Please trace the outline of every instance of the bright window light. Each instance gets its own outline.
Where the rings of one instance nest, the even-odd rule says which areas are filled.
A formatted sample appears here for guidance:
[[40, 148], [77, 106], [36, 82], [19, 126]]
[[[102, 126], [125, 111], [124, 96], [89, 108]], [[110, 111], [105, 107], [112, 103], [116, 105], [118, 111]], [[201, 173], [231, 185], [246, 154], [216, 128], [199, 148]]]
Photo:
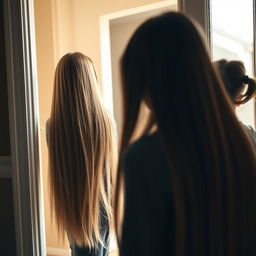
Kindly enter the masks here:
[[[216, 60], [224, 58], [230, 60], [240, 60], [244, 62], [248, 75], [252, 77], [253, 71], [253, 0], [211, 0], [211, 14], [212, 36], [213, 59]], [[237, 109], [237, 114], [240, 120], [246, 124], [254, 126], [255, 122], [254, 117], [254, 103], [253, 100], [241, 106]]]

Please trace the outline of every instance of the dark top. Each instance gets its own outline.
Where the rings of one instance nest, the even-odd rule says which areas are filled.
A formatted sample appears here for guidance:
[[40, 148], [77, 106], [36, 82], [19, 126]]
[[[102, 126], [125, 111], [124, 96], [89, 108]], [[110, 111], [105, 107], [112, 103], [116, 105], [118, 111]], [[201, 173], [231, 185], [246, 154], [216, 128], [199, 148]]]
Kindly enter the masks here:
[[108, 226], [104, 226], [106, 227], [102, 229], [101, 233], [103, 242], [105, 243], [105, 247], [101, 245], [100, 244], [97, 248], [93, 249], [90, 250], [87, 246], [80, 247], [70, 240], [70, 245], [72, 256], [108, 256], [109, 238], [109, 231]]
[[170, 186], [171, 182], [170, 173], [165, 154], [161, 145], [159, 136], [156, 134], [144, 136], [128, 148], [124, 156], [123, 165], [126, 192], [125, 205], [125, 211], [121, 245], [120, 252], [120, 256], [139, 256], [174, 255], [174, 235], [175, 231], [174, 208], [172, 203]]

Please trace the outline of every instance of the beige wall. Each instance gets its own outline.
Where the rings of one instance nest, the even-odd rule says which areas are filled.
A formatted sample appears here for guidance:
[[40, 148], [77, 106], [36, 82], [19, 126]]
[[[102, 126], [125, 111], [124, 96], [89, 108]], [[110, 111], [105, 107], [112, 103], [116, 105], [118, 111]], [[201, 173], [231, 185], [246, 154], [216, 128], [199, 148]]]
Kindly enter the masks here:
[[120, 136], [120, 132], [122, 120], [122, 110], [121, 112], [122, 107], [121, 94], [120, 81], [121, 83], [120, 72], [119, 61], [122, 54], [125, 48], [130, 37], [138, 26], [142, 23], [144, 19], [138, 19], [134, 20], [130, 20], [127, 22], [123, 22], [111, 25], [110, 28], [111, 53], [112, 71], [112, 78], [114, 109], [114, 116], [117, 124], [119, 136]]
[[[47, 247], [62, 248], [62, 243], [58, 241], [56, 229], [50, 218], [50, 213], [48, 192], [47, 171], [48, 162], [47, 155], [47, 146], [45, 140], [45, 133], [44, 129], [45, 123], [50, 114], [54, 69], [59, 58], [68, 51], [79, 51], [90, 56], [95, 63], [98, 74], [101, 82], [101, 68], [100, 45], [99, 22], [99, 16], [118, 11], [132, 8], [156, 2], [161, 2], [158, 0], [69, 0], [34, 0], [35, 4], [36, 37], [37, 49], [38, 75], [39, 89], [40, 111], [41, 134], [42, 148], [41, 148], [44, 185], [45, 211], [46, 225], [46, 237]], [[67, 243], [64, 247], [67, 248]]]
[[43, 128], [46, 121], [49, 116], [52, 93], [52, 83], [54, 71], [55, 63], [54, 57], [55, 55], [54, 49], [53, 26], [53, 7], [51, 1], [47, 1], [35, 0], [35, 12], [36, 34], [37, 58], [38, 73], [39, 95], [40, 110], [41, 140], [41, 149], [42, 163], [43, 175], [45, 211], [46, 235], [46, 239], [47, 247], [59, 247], [58, 242], [56, 238], [56, 229], [53, 224], [50, 220], [50, 213], [48, 193], [47, 186], [47, 167], [48, 163], [47, 154], [47, 147], [45, 139], [45, 134]]
[[72, 46], [73, 46], [72, 23], [71, 1], [67, 0], [58, 0], [54, 1], [46, 0], [43, 1], [39, 0], [35, 0], [36, 45], [37, 49], [38, 82], [39, 86], [40, 119], [41, 133], [41, 151], [42, 161], [43, 177], [44, 191], [45, 211], [46, 239], [47, 247], [58, 248], [65, 247], [63, 248], [68, 248], [67, 243], [64, 244], [58, 240], [57, 231], [54, 223], [51, 219], [51, 214], [49, 205], [48, 182], [48, 152], [45, 137], [45, 123], [49, 117], [51, 104], [54, 72], [55, 67], [60, 56], [69, 51], [73, 51]]
[[151, 17], [158, 14], [172, 10], [176, 10], [177, 8], [175, 0], [173, 0], [171, 4], [167, 7], [163, 7], [158, 9], [151, 10], [143, 13], [143, 15], [139, 14], [135, 14], [128, 17], [115, 19], [112, 23], [111, 21], [110, 30], [111, 54], [112, 75], [112, 79], [114, 115], [117, 124], [119, 135], [120, 133], [121, 126], [122, 120], [122, 114], [121, 107], [122, 109], [121, 94], [121, 87], [120, 82], [121, 84], [120, 69], [120, 59], [130, 38], [138, 26], [146, 20]]
[[99, 16], [108, 14], [114, 12], [137, 7], [157, 2], [161, 2], [161, 0], [91, 0], [87, 1], [83, 0], [73, 0], [73, 4], [74, 26], [75, 49], [89, 55], [94, 60], [101, 82], [101, 69], [100, 46]]

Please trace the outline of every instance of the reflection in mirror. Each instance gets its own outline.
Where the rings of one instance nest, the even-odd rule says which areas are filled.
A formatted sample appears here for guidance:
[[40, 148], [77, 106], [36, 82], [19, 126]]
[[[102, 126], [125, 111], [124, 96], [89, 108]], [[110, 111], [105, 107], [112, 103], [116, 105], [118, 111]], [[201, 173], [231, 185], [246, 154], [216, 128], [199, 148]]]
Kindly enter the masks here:
[[[212, 51], [214, 60], [224, 59], [231, 60], [240, 60], [244, 63], [248, 76], [253, 76], [253, 4], [253, 0], [211, 0], [211, 21]], [[254, 100], [252, 100], [247, 103], [237, 108], [237, 114], [240, 120], [246, 124], [254, 126], [255, 122], [254, 117]]]
[[[118, 65], [121, 54], [130, 36], [140, 23], [158, 12], [167, 11], [175, 5], [177, 9], [177, 0], [135, 0], [131, 1], [123, 0], [90, 0], [86, 1], [82, 0], [75, 0], [71, 1], [65, 0], [34, 0], [35, 12], [36, 43], [37, 57], [38, 81], [40, 117], [41, 159], [42, 165], [44, 192], [45, 226], [46, 234], [47, 256], [56, 256], [60, 255], [71, 256], [67, 239], [63, 242], [59, 238], [54, 219], [51, 219], [51, 210], [49, 201], [48, 178], [48, 151], [46, 142], [45, 125], [50, 115], [53, 87], [53, 83], [54, 71], [57, 63], [62, 56], [68, 52], [81, 52], [89, 56], [93, 61], [96, 67], [99, 82], [99, 86], [105, 99], [106, 95], [110, 95], [111, 104], [113, 107], [113, 113], [119, 130], [122, 117], [121, 112], [120, 81]], [[103, 16], [109, 18], [106, 30], [102, 30], [101, 21]], [[116, 255], [116, 246], [114, 242], [110, 246], [110, 256]], [[107, 74], [110, 78], [111, 83], [105, 82], [104, 69], [107, 65]], [[102, 51], [101, 45], [108, 45]]]

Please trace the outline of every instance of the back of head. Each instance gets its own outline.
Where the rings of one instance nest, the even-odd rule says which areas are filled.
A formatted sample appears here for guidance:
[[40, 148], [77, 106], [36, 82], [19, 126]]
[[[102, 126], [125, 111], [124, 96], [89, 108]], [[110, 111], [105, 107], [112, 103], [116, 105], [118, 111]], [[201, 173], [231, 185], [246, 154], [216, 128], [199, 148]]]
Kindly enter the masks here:
[[243, 104], [247, 102], [254, 97], [255, 97], [256, 93], [256, 82], [254, 79], [250, 78], [246, 75], [246, 71], [243, 62], [235, 60], [230, 61], [224, 60], [226, 59], [221, 59], [221, 60], [214, 62], [214, 63], [218, 70], [224, 83], [224, 85], [231, 99], [234, 104]]
[[[246, 136], [234, 114], [230, 103], [223, 92], [223, 89], [213, 67], [203, 40], [194, 23], [188, 18], [180, 13], [170, 12], [150, 19], [140, 26], [131, 38], [125, 51], [121, 62], [123, 91], [124, 113], [123, 131], [121, 141], [121, 155], [130, 142], [138, 119], [141, 104], [144, 100], [150, 105], [151, 113], [148, 126], [144, 131], [149, 131], [153, 124], [156, 124], [169, 162], [172, 181], [173, 196], [176, 212], [175, 222], [176, 226], [176, 255], [195, 255], [199, 256], [208, 255], [253, 255], [253, 237], [256, 231], [256, 223], [250, 211], [256, 214], [256, 210], [250, 198], [256, 199], [255, 172], [256, 168], [255, 157], [249, 142]], [[119, 161], [118, 186], [121, 178], [121, 165]], [[118, 201], [117, 197], [115, 211], [117, 215]], [[252, 221], [249, 226], [248, 220]]]
[[[55, 212], [57, 225], [61, 234], [65, 232], [79, 245], [86, 245], [92, 248], [101, 243], [100, 223], [105, 223], [111, 221], [112, 207], [112, 170], [115, 159], [115, 142], [113, 136], [113, 125], [112, 120], [103, 105], [99, 94], [96, 75], [92, 61], [86, 56], [80, 53], [69, 53], [62, 57], [57, 66], [55, 73], [54, 90], [50, 120], [49, 131], [49, 169], [51, 204]], [[102, 220], [103, 216], [108, 220]]]

